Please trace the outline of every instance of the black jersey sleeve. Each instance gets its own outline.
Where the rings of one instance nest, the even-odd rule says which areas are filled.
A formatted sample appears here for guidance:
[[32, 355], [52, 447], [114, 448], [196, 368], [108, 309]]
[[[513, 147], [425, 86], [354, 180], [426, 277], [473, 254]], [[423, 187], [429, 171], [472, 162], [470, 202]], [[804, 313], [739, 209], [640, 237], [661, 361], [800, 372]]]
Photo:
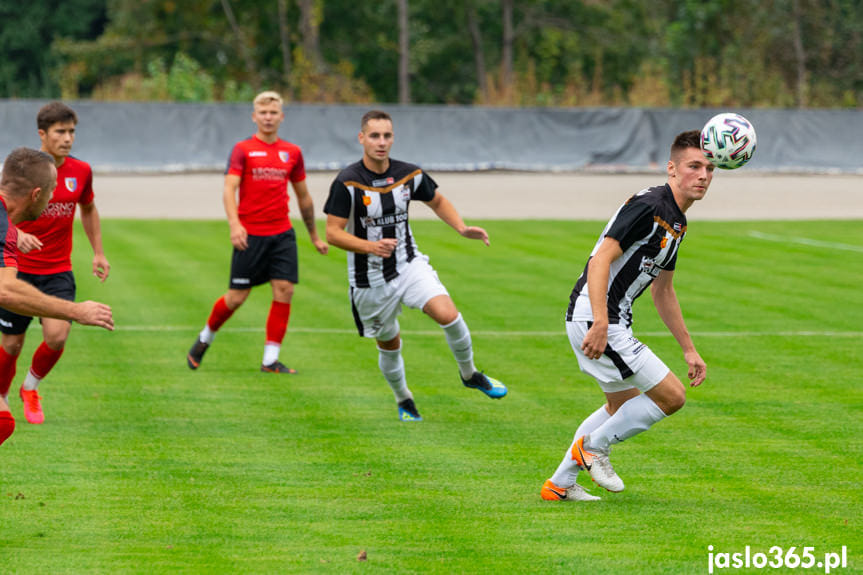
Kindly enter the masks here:
[[338, 178], [332, 182], [329, 194], [323, 209], [324, 213], [346, 219], [350, 217], [351, 203], [350, 193], [346, 186]]
[[425, 202], [431, 201], [435, 196], [437, 185], [435, 181], [426, 173], [422, 171], [420, 183], [413, 191], [411, 195], [411, 200], [417, 200]]
[[654, 208], [648, 203], [632, 199], [621, 208], [614, 221], [605, 236], [618, 240], [621, 248], [624, 252], [635, 242], [645, 237], [651, 232], [654, 222]]

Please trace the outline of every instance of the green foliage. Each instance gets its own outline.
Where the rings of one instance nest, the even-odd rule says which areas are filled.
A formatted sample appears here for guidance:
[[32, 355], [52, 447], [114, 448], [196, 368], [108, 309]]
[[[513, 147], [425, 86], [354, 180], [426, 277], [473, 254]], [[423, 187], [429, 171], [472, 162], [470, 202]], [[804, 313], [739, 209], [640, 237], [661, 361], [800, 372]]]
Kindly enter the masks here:
[[[611, 105], [860, 107], [863, 103], [863, 14], [859, 0], [742, 2], [738, 0], [515, 0], [513, 84], [502, 85], [502, 13], [500, 0], [410, 0], [409, 65], [413, 99], [418, 103], [579, 106]], [[227, 0], [237, 26], [230, 23], [222, 0], [68, 0], [34, 0], [20, 5], [0, 0], [0, 48], [5, 56], [0, 65], [0, 97], [49, 96], [125, 99], [148, 96], [142, 84], [148, 62], [159, 58], [170, 64], [182, 53], [177, 82], [180, 99], [239, 98], [235, 87], [273, 86], [298, 100], [313, 102], [397, 101], [398, 30], [395, 1], [316, 0], [310, 4], [308, 19], [320, 48], [308, 45], [299, 1], [283, 0], [287, 17], [280, 23], [278, 2]], [[485, 77], [480, 79], [468, 22], [468, 11], [476, 13]], [[200, 70], [188, 69], [189, 61], [199, 64]]]
[[106, 23], [105, 0], [43, 0], [27, 2], [17, 2], [10, 0], [0, 0], [0, 52], [3, 56], [0, 62], [0, 97], [50, 97], [59, 93], [61, 86], [57, 81], [54, 68], [56, 55], [51, 43], [60, 39], [95, 39], [103, 33]]
[[[407, 376], [425, 421], [414, 426], [398, 423], [392, 394], [378, 371], [374, 343], [356, 336], [347, 297], [344, 255], [337, 250], [325, 257], [316, 254], [305, 233], [298, 233], [301, 272], [282, 358], [301, 373], [287, 378], [258, 373], [270, 292], [262, 285], [221, 330], [199, 371], [188, 371], [183, 357], [225, 284], [231, 249], [225, 222], [103, 221], [104, 245], [114, 268], [105, 285], [90, 277], [88, 249], [74, 250], [80, 298], [109, 301], [118, 324], [115, 333], [74, 325], [64, 357], [40, 387], [47, 422], [35, 427], [24, 422], [15, 390], [40, 337], [30, 332], [10, 398], [19, 428], [0, 449], [0, 515], [5, 530], [3, 570], [10, 573], [500, 573], [705, 574], [709, 544], [718, 552], [766, 552], [772, 546], [816, 546], [819, 553], [849, 549], [849, 572], [858, 572], [863, 477], [859, 373], [863, 295], [859, 289], [859, 252], [759, 241], [751, 231], [863, 246], [862, 222], [698, 222], [694, 213], [675, 276], [676, 289], [695, 342], [708, 365], [708, 381], [689, 391], [685, 409], [615, 448], [611, 459], [628, 486], [620, 495], [601, 492], [579, 479], [604, 500], [589, 505], [542, 502], [538, 490], [557, 465], [579, 422], [603, 401], [596, 385], [579, 372], [561, 324], [568, 295], [603, 222], [516, 221], [481, 223], [491, 234], [491, 248], [463, 239], [439, 221], [414, 221], [413, 230], [470, 325], [478, 365], [510, 385], [510, 396], [497, 402], [462, 387], [444, 337], [428, 318], [413, 309], [401, 315]], [[662, 326], [645, 293], [636, 310], [636, 333], [681, 375], [686, 372], [679, 347]], [[78, 228], [77, 246], [87, 244]]]

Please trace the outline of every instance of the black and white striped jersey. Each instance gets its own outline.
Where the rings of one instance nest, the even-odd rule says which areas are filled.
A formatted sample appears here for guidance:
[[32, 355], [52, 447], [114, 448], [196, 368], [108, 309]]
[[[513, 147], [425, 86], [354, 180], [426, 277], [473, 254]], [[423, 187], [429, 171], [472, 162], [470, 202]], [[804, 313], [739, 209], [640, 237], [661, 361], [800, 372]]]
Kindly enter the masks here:
[[437, 186], [433, 179], [415, 165], [391, 159], [389, 169], [383, 174], [372, 172], [360, 161], [349, 166], [340, 172], [332, 184], [324, 209], [325, 213], [348, 219], [346, 230], [359, 238], [375, 241], [385, 238], [398, 238], [397, 247], [389, 258], [384, 258], [371, 254], [348, 252], [348, 270], [350, 285], [359, 288], [381, 286], [397, 277], [406, 264], [420, 254], [408, 221], [409, 204], [411, 200], [430, 201], [435, 197]]
[[[675, 201], [671, 188], [667, 185], [641, 190], [620, 207], [605, 227], [590, 256], [594, 256], [606, 235], [619, 241], [623, 254], [611, 264], [608, 284], [607, 301], [609, 324], [619, 324], [627, 327], [632, 324], [632, 304], [663, 270], [674, 270], [676, 262], [678, 249], [686, 233], [687, 219]], [[587, 264], [572, 290], [566, 316], [566, 321], [591, 321], [593, 316], [589, 299], [587, 281], [588, 268]]]

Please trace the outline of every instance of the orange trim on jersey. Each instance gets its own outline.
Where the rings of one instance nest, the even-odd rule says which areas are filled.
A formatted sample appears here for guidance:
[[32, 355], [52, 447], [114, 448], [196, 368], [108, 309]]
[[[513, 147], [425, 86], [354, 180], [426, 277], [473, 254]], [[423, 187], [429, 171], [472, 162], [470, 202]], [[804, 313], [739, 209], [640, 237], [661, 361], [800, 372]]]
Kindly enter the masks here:
[[658, 216], [654, 216], [654, 222], [671, 234], [675, 239], [679, 239], [687, 230], [687, 226], [683, 226], [680, 232], [674, 230], [672, 226], [663, 220]]
[[418, 169], [396, 182], [386, 187], [380, 188], [372, 187], [353, 181], [347, 181], [343, 183], [347, 188], [349, 186], [361, 189], [369, 192], [382, 193], [391, 193], [393, 189], [395, 189], [422, 172], [422, 169]]

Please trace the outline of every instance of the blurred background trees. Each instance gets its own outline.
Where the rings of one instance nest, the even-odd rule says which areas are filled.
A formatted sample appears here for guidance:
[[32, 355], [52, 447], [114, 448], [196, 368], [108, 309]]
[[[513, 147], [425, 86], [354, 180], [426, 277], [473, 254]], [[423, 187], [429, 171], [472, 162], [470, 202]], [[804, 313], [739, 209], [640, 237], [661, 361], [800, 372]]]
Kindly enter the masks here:
[[332, 103], [399, 102], [504, 106], [611, 106], [863, 107], [863, 0], [380, 0], [376, 3], [353, 0], [135, 0], [0, 0], [0, 97], [50, 97], [119, 100], [247, 101], [261, 88], [279, 89], [290, 101]]

